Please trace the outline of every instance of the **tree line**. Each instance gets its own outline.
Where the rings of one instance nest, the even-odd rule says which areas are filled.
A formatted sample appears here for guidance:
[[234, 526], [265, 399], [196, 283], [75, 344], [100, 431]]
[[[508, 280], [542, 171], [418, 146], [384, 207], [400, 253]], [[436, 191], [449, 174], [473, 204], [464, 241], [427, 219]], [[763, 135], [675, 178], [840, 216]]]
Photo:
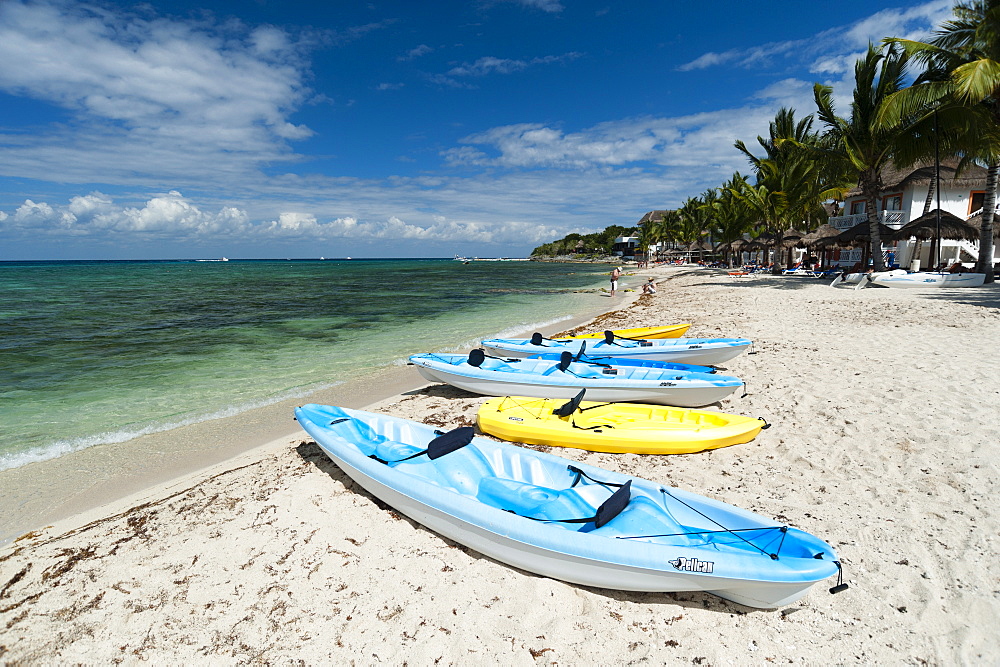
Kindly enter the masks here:
[[[958, 173], [975, 163], [988, 169], [980, 231], [980, 256], [975, 270], [986, 274], [986, 282], [993, 282], [993, 226], [1000, 161], [1000, 0], [977, 0], [955, 4], [952, 17], [939, 26], [928, 42], [886, 37], [879, 46], [872, 44], [855, 65], [853, 97], [844, 114], [835, 109], [832, 87], [814, 84], [815, 112], [797, 120], [795, 109], [781, 108], [769, 127], [768, 137], [758, 136], [759, 149], [752, 151], [740, 140], [733, 146], [747, 157], [751, 174], [735, 173], [729, 180], [640, 227], [638, 246], [646, 251], [656, 244], [690, 245], [708, 236], [715, 244], [726, 244], [748, 237], [771, 244], [776, 258], [783, 233], [795, 227], [810, 232], [828, 219], [824, 202], [843, 201], [848, 190], [857, 187], [864, 197], [869, 227], [870, 253], [875, 270], [885, 269], [879, 230], [879, 196], [883, 188], [882, 173], [891, 165], [901, 169], [941, 157], [958, 158]], [[558, 244], [565, 250], [592, 235], [573, 235], [536, 249], [537, 254], [553, 254], [542, 249]], [[616, 236], [629, 230], [615, 226], [599, 234]]]
[[537, 247], [532, 251], [531, 256], [556, 256], [573, 254], [587, 256], [601, 256], [611, 254], [615, 239], [620, 236], [631, 236], [637, 233], [637, 227], [625, 227], [618, 225], [612, 225], [599, 232], [588, 234], [571, 233], [561, 239]]

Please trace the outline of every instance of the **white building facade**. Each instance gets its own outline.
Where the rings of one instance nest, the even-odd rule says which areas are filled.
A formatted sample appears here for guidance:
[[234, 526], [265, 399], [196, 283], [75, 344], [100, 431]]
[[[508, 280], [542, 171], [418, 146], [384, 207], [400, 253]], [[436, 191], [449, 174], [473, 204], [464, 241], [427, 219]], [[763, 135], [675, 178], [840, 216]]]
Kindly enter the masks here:
[[[878, 200], [880, 222], [895, 230], [923, 215], [928, 208], [927, 202], [929, 189], [935, 178], [935, 165], [923, 163], [906, 170], [890, 168], [883, 173], [884, 186]], [[940, 208], [966, 221], [981, 211], [985, 194], [986, 169], [978, 166], [970, 167], [956, 178], [957, 160], [948, 160], [942, 163], [940, 171]], [[892, 245], [883, 245], [883, 249], [892, 259], [892, 264], [905, 268], [915, 268], [914, 260], [919, 260], [920, 267], [929, 268], [934, 264], [930, 243], [918, 243], [911, 240]], [[844, 205], [843, 215], [831, 217], [828, 224], [843, 231], [866, 221], [865, 200], [858, 188], [848, 192]], [[953, 263], [958, 262], [970, 267], [979, 259], [979, 242], [942, 239], [940, 254], [943, 262]], [[861, 248], [841, 252], [835, 258], [836, 263], [847, 266], [861, 259]], [[938, 208], [938, 195], [935, 191], [930, 198], [929, 211]]]

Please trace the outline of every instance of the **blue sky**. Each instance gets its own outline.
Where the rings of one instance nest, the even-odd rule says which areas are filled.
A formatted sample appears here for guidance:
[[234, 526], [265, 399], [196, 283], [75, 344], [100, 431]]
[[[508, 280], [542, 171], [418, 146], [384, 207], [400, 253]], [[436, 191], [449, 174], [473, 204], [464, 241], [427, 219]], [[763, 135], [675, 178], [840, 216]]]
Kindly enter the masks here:
[[787, 3], [548, 0], [469, 0], [464, 2], [244, 0], [152, 0], [144, 3], [0, 0], [0, 260], [238, 257], [374, 257], [525, 256], [538, 244], [613, 224], [632, 225], [649, 209], [672, 208], [748, 167], [732, 144], [737, 138], [753, 144], [781, 105], [812, 113], [812, 83], [831, 84], [845, 112], [853, 64], [869, 43], [890, 36], [923, 38], [950, 15], [951, 0], [911, 3], [847, 0], [837, 3]]

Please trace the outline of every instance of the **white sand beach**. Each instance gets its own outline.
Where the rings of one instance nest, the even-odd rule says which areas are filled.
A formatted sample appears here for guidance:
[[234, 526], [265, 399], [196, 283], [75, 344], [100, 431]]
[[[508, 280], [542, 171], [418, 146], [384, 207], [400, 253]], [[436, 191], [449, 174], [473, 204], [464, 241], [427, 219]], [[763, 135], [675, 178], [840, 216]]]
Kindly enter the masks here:
[[[297, 660], [316, 664], [658, 664], [871, 663], [994, 664], [1000, 661], [1000, 519], [997, 511], [1000, 386], [996, 352], [1000, 337], [1000, 286], [932, 292], [882, 289], [842, 290], [808, 277], [731, 277], [719, 270], [660, 268], [636, 272], [659, 277], [656, 296], [597, 297], [617, 308], [586, 326], [594, 330], [692, 321], [691, 336], [752, 337], [756, 353], [729, 361], [725, 369], [747, 381], [748, 395], [735, 394], [717, 409], [764, 418], [773, 425], [751, 443], [683, 456], [614, 455], [553, 448], [558, 455], [690, 490], [789, 523], [832, 543], [844, 563], [848, 591], [831, 596], [832, 579], [817, 585], [802, 600], [779, 610], [756, 610], [701, 593], [644, 594], [585, 588], [518, 571], [440, 537], [377, 501], [348, 479], [303, 432], [283, 436], [293, 426], [249, 415], [277, 434], [269, 443], [150, 488], [124, 490], [131, 495], [33, 530], [0, 549], [0, 661], [18, 663], [276, 663]], [[471, 424], [483, 398], [441, 385], [426, 385], [412, 368], [398, 369], [367, 408], [450, 428]], [[219, 439], [220, 451], [240, 451], [231, 434], [217, 425], [198, 433]]]

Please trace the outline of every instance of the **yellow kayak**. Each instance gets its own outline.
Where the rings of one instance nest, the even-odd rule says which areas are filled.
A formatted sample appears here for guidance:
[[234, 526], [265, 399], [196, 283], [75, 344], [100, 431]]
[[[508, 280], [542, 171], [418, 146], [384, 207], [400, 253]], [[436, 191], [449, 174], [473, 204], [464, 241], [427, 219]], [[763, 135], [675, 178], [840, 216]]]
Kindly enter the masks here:
[[506, 440], [539, 445], [571, 447], [600, 452], [648, 454], [678, 454], [695, 452], [749, 442], [767, 425], [765, 420], [718, 412], [634, 403], [605, 403], [581, 401], [579, 396], [568, 403], [563, 399], [545, 399], [525, 397], [502, 397], [489, 399], [478, 409], [477, 422], [481, 431]]
[[[685, 323], [674, 325], [613, 330], [616, 337], [646, 339], [678, 338], [683, 336], [691, 325], [690, 323]], [[559, 337], [562, 338], [579, 339], [604, 338], [606, 334], [602, 331], [598, 332]]]

